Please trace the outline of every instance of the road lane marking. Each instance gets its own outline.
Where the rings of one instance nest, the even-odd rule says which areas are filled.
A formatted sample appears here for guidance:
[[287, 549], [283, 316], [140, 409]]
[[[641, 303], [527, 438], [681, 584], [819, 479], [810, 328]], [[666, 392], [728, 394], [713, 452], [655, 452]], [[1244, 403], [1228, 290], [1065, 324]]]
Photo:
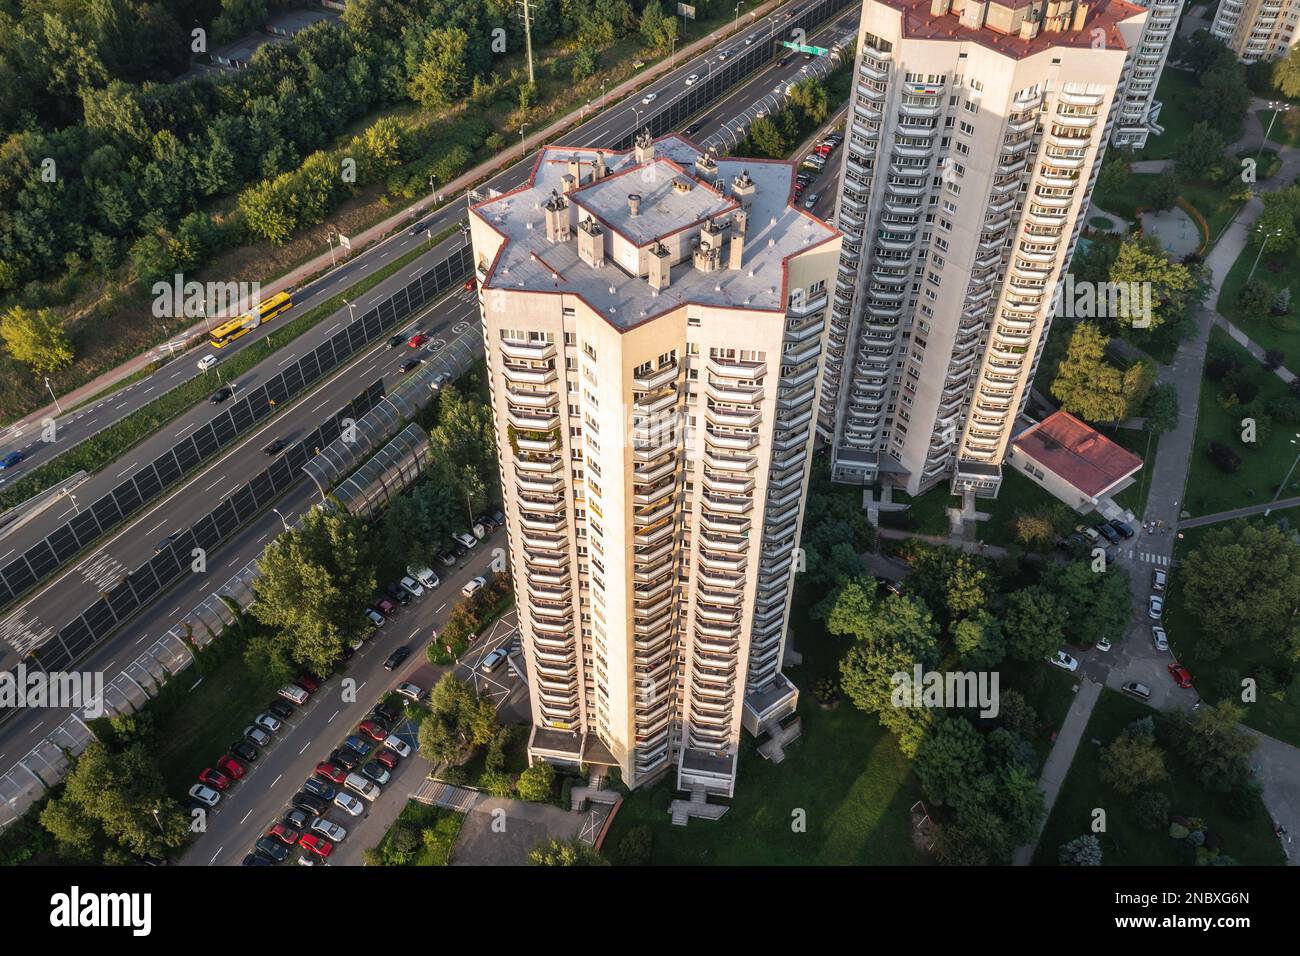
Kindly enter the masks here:
[[130, 465], [116, 476], [117, 478], [121, 478], [135, 468], [138, 462], [132, 462]]
[[209, 491], [213, 488], [220, 484], [225, 480], [223, 476], [219, 476], [217, 480], [213, 482], [208, 486], [204, 490], [205, 493]]
[[300, 749], [299, 754], [300, 755], [306, 751], [311, 745], [312, 741], [309, 740], [304, 746]]
[[327, 723], [332, 722], [334, 718], [338, 715], [339, 711], [337, 709], [330, 717], [327, 721]]
[[249, 817], [253, 811], [251, 809], [243, 816], [245, 817], [241, 818], [240, 825], [244, 824]]
[[283, 776], [283, 774], [279, 774], [273, 782], [270, 787], [272, 789], [275, 787]]

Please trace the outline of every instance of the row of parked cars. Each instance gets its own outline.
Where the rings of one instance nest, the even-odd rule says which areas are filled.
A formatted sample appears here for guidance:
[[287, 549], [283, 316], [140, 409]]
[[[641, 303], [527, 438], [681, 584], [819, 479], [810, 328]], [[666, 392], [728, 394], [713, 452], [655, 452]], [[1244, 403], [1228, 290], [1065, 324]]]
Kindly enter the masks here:
[[1134, 537], [1135, 533], [1134, 529], [1125, 522], [1117, 520], [1101, 522], [1091, 527], [1081, 524], [1077, 526], [1074, 531], [1067, 539], [1067, 544], [1082, 546], [1092, 545], [1104, 538], [1109, 545], [1118, 545], [1124, 540]]

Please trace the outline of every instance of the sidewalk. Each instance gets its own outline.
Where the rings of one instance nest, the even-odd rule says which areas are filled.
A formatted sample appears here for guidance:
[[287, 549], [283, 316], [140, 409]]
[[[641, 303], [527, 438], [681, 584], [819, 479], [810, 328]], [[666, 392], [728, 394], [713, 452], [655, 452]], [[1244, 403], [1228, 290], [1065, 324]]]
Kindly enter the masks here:
[[1248, 506], [1204, 516], [1182, 520], [1179, 525], [1179, 529], [1197, 527], [1230, 521], [1242, 517], [1246, 517], [1264, 512], [1300, 506], [1300, 497], [1290, 497], [1267, 503]]
[[[418, 217], [433, 208], [447, 205], [461, 192], [489, 175], [515, 164], [521, 158], [509, 147], [441, 187], [442, 204], [434, 197], [425, 197], [350, 239], [352, 251], [347, 257], [335, 252], [339, 264], [354, 259], [365, 248], [405, 227], [414, 215]], [[785, 0], [768, 0], [739, 20], [733, 20], [682, 49], [682, 58], [662, 59], [617, 86], [604, 91], [604, 98], [615, 100], [672, 71], [698, 52], [739, 31], [739, 22], [745, 22], [747, 30], [752, 23], [778, 7]], [[156, 347], [125, 362], [66, 394], [60, 396], [57, 404], [73, 408], [161, 359]], [[260, 287], [265, 297], [291, 287], [296, 287], [329, 271], [334, 267], [328, 251]], [[595, 117], [599, 112], [587, 113], [584, 105], [524, 138], [523, 152], [554, 139], [560, 133]], [[59, 417], [56, 403], [52, 402], [8, 426], [25, 430], [48, 417]], [[172, 337], [173, 341], [197, 335], [205, 330], [205, 323], [201, 321]]]

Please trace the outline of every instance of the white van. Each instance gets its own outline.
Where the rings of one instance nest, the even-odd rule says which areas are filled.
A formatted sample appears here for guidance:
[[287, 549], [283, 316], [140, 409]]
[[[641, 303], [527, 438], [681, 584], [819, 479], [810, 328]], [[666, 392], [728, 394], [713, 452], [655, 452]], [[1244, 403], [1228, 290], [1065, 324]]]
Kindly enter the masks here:
[[279, 695], [291, 701], [295, 704], [301, 706], [307, 702], [309, 696], [305, 690], [295, 685], [288, 685], [281, 687], [278, 691]]
[[217, 357], [213, 354], [207, 354], [200, 359], [197, 363], [197, 366], [200, 370], [205, 371], [212, 369], [217, 363]]
[[349, 773], [345, 779], [344, 786], [358, 794], [368, 801], [374, 801], [382, 792], [376, 783], [357, 773]]

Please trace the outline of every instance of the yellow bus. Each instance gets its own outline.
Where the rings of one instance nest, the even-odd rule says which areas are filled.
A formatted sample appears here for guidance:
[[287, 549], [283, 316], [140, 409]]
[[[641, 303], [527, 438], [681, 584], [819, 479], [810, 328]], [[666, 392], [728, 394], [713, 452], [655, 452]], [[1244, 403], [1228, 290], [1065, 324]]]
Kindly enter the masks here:
[[223, 348], [231, 342], [292, 307], [292, 299], [289, 292], [280, 292], [261, 302], [257, 308], [224, 323], [210, 332], [210, 345], [215, 348]]

